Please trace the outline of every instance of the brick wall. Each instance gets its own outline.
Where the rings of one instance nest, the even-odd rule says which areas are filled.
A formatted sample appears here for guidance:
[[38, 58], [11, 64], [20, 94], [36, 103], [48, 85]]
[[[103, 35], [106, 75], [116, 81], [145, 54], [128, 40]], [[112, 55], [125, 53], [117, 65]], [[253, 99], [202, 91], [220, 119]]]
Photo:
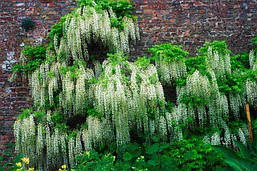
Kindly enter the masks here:
[[[249, 50], [248, 44], [250, 39], [257, 34], [257, 0], [176, 0], [133, 0], [136, 6], [135, 14], [138, 16], [142, 40], [138, 44], [133, 54], [142, 55], [146, 52], [146, 49], [156, 43], [170, 42], [182, 45], [193, 54], [196, 54], [196, 49], [206, 41], [217, 40], [227, 40], [233, 52], [239, 52]], [[49, 30], [50, 26], [69, 11], [75, 6], [75, 0], [1, 0], [0, 5], [0, 151], [5, 147], [8, 142], [13, 141], [12, 129], [12, 125], [17, 115], [21, 109], [30, 106], [31, 102], [27, 81], [19, 79], [14, 83], [8, 83], [9, 72], [10, 68], [19, 58], [20, 51], [24, 45], [41, 43]], [[21, 27], [21, 19], [28, 17], [37, 23], [34, 31], [25, 32]]]
[[141, 35], [142, 39], [137, 52], [140, 53], [141, 49], [146, 49], [155, 43], [170, 42], [182, 45], [193, 54], [195, 54], [198, 47], [200, 47], [205, 41], [218, 40], [227, 40], [228, 43], [233, 52], [241, 52], [249, 49], [248, 45], [250, 38], [257, 34], [257, 0], [134, 0], [137, 8], [136, 13], [139, 18], [139, 21], [142, 31]]

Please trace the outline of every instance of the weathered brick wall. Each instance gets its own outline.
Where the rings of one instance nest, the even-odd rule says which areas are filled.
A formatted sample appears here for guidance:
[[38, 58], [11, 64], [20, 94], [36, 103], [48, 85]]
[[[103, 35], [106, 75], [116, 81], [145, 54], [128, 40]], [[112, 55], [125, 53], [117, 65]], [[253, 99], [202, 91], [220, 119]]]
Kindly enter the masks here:
[[198, 47], [200, 47], [205, 41], [218, 40], [227, 40], [228, 43], [233, 52], [241, 52], [249, 49], [248, 45], [250, 38], [257, 34], [257, 0], [134, 0], [137, 7], [136, 13], [139, 18], [140, 26], [142, 30], [142, 40], [138, 49], [138, 54], [141, 49], [146, 49], [155, 43], [170, 42], [182, 45], [193, 54], [195, 54]]
[[[204, 41], [219, 40], [227, 40], [233, 52], [239, 52], [249, 50], [248, 44], [250, 39], [257, 34], [257, 0], [156, 0], [133, 0], [136, 6], [135, 14], [138, 16], [142, 40], [138, 44], [133, 54], [143, 55], [149, 47], [156, 43], [170, 42], [183, 45], [187, 49], [194, 55], [198, 47], [202, 45]], [[13, 140], [12, 131], [12, 125], [15, 118], [22, 108], [30, 106], [31, 100], [29, 94], [29, 89], [26, 81], [18, 80], [14, 83], [9, 83], [7, 78], [11, 75], [9, 71], [12, 64], [16, 62], [19, 58], [20, 51], [24, 45], [41, 43], [46, 35], [51, 25], [55, 23], [60, 17], [72, 9], [75, 5], [75, 0], [1, 0], [0, 3], [0, 153], [7, 143]], [[21, 27], [21, 19], [25, 17], [29, 17], [36, 22], [36, 27], [33, 31], [25, 32]]]

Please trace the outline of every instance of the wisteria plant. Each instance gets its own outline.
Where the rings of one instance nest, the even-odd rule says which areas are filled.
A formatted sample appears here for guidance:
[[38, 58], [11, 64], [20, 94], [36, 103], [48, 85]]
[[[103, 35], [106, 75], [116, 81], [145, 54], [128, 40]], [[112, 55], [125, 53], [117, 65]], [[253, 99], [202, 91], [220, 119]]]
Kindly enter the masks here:
[[[227, 123], [234, 121], [238, 121], [243, 118], [242, 111], [247, 101], [253, 109], [257, 108], [256, 54], [252, 50], [248, 56], [246, 65], [236, 57], [232, 57], [225, 42], [218, 42], [206, 43], [200, 51], [203, 56], [187, 58], [188, 54], [182, 47], [169, 44], [157, 45], [150, 50], [152, 54], [151, 58], [142, 57], [133, 63], [125, 57], [129, 55], [131, 48], [140, 38], [138, 25], [131, 12], [133, 5], [128, 1], [86, 1], [80, 1], [79, 6], [71, 13], [62, 18], [58, 24], [54, 26], [49, 35], [50, 40], [48, 48], [37, 50], [38, 54], [43, 54], [39, 64], [28, 73], [34, 105], [31, 109], [25, 110], [17, 119], [14, 125], [14, 132], [16, 143], [15, 151], [30, 159], [30, 165], [40, 170], [56, 169], [64, 165], [70, 168], [74, 167], [78, 162], [75, 156], [89, 150], [102, 149], [113, 144], [117, 147], [127, 144], [141, 135], [145, 135], [145, 142], [151, 142], [151, 137], [158, 135], [161, 141], [179, 141], [183, 139], [188, 131], [198, 127], [202, 128], [209, 127], [218, 131], [206, 133], [201, 137], [205, 143], [215, 145], [235, 146], [234, 141], [240, 141], [245, 145], [248, 138], [248, 131], [245, 124], [240, 125], [236, 130], [231, 130]], [[174, 88], [176, 92], [176, 99], [172, 108], [166, 92], [172, 91], [163, 89], [165, 84]], [[23, 50], [22, 54], [26, 60], [25, 65], [28, 64], [30, 58], [38, 57]]]

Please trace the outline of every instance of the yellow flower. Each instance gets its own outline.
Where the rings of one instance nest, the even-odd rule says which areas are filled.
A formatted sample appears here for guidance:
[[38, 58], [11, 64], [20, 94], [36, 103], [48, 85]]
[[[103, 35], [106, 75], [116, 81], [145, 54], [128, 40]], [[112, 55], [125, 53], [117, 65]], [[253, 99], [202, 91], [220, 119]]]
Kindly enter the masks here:
[[66, 169], [67, 168], [66, 165], [62, 165], [61, 167], [62, 169]]
[[18, 167], [21, 167], [23, 165], [21, 164], [23, 163], [20, 162], [16, 163], [17, 168]]
[[22, 161], [26, 164], [29, 164], [29, 158], [24, 157], [23, 159], [22, 157]]

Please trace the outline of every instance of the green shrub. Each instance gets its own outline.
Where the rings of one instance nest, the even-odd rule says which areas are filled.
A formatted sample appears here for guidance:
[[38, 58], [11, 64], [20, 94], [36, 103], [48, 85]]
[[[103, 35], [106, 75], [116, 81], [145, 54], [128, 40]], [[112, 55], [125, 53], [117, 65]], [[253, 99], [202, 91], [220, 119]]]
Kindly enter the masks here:
[[25, 58], [22, 64], [17, 64], [12, 67], [11, 71], [13, 72], [20, 73], [18, 72], [27, 73], [31, 73], [37, 69], [43, 63], [46, 58], [46, 48], [43, 46], [26, 46], [22, 52]]
[[14, 144], [12, 143], [8, 143], [7, 148], [5, 151], [1, 151], [0, 154], [0, 171], [15, 171], [21, 167], [16, 166], [18, 165], [16, 164], [22, 161], [20, 160], [24, 157], [23, 156], [22, 154], [15, 155], [17, 154], [13, 154], [14, 148]]
[[257, 52], [257, 36], [253, 38], [251, 44], [251, 45], [255, 47], [255, 52]]
[[33, 21], [29, 18], [26, 18], [22, 19], [22, 25], [21, 23], [23, 30], [24, 28], [26, 32], [33, 29], [35, 26], [35, 22]]
[[171, 62], [179, 60], [184, 60], [186, 56], [187, 57], [189, 53], [181, 48], [181, 46], [173, 45], [169, 43], [164, 44], [156, 45], [154, 47], [149, 49], [150, 51], [153, 55], [152, 60], [157, 61], [164, 60], [166, 62]]
[[81, 155], [77, 156], [78, 164], [75, 170], [92, 170], [97, 171], [102, 169], [103, 170], [151, 170], [155, 171], [160, 170], [166, 171], [173, 170], [203, 170], [207, 169], [212, 170], [225, 166], [225, 165], [222, 161], [222, 156], [212, 148], [212, 146], [204, 144], [200, 139], [192, 138], [194, 139], [187, 139], [171, 143], [161, 142], [158, 137], [153, 137], [153, 143], [149, 143], [139, 144], [136, 143], [124, 145], [120, 147], [115, 151], [107, 151], [100, 153], [93, 151], [86, 152]]
[[83, 6], [91, 6], [99, 10], [108, 10], [106, 9], [112, 8], [114, 12], [117, 16], [118, 18], [121, 17], [127, 16], [128, 17], [132, 17], [132, 13], [135, 8], [133, 4], [132, 4], [130, 0], [78, 0], [78, 6], [82, 7]]
[[229, 166], [228, 170], [241, 171], [245, 170], [248, 171], [252, 171], [257, 170], [257, 143], [255, 140], [252, 144], [248, 144], [248, 146], [246, 146], [243, 144], [238, 142], [234, 142], [238, 150], [238, 152], [232, 149], [219, 146], [214, 147], [215, 150], [221, 153], [224, 157], [224, 162]]
[[204, 143], [199, 139], [195, 138], [190, 138], [192, 139], [185, 139], [177, 142], [171, 143], [167, 152], [169, 156], [173, 158], [178, 165], [178, 167], [182, 170], [200, 170], [208, 168], [208, 169], [213, 170], [217, 167], [223, 166], [224, 164], [222, 161], [222, 157], [219, 153], [215, 152], [213, 148], [209, 145]]
[[46, 56], [46, 48], [43, 46], [25, 46], [24, 51], [23, 49], [22, 54], [27, 58], [25, 59], [29, 61], [32, 60], [45, 60]]
[[58, 42], [63, 35], [64, 35], [63, 32], [63, 27], [67, 16], [71, 14], [69, 14], [60, 18], [59, 22], [58, 22], [54, 25], [51, 27], [51, 31], [48, 33], [48, 37], [52, 42], [54, 41], [54, 37], [56, 34]]
[[209, 47], [211, 46], [213, 51], [216, 51], [220, 54], [218, 55], [223, 55], [230, 54], [231, 52], [228, 48], [227, 43], [226, 45], [226, 41], [216, 41], [216, 40], [212, 42], [205, 42], [205, 45], [204, 43], [203, 48], [202, 46], [199, 50], [199, 52], [202, 54], [200, 55], [207, 56]]

